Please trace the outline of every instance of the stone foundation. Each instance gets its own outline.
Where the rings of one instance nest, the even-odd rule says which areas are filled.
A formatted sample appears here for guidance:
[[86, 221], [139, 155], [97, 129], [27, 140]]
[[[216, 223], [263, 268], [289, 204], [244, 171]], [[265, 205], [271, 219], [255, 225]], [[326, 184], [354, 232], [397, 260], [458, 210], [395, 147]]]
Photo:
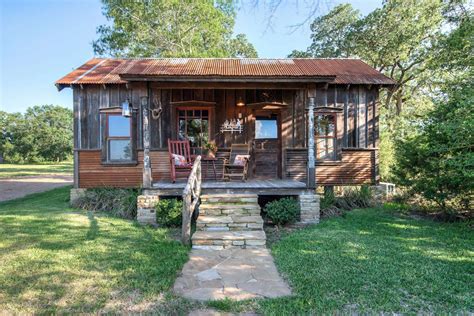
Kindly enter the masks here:
[[312, 193], [305, 194], [299, 195], [298, 199], [300, 204], [301, 213], [300, 214], [300, 223], [307, 224], [312, 224], [319, 223], [320, 217], [320, 199], [319, 195]]
[[140, 224], [145, 225], [147, 224], [152, 225], [156, 225], [156, 214], [155, 207], [159, 200], [159, 197], [155, 195], [140, 195], [137, 199], [137, 220]]
[[70, 190], [70, 204], [72, 205], [80, 198], [84, 197], [86, 192], [86, 189], [82, 188], [74, 188]]

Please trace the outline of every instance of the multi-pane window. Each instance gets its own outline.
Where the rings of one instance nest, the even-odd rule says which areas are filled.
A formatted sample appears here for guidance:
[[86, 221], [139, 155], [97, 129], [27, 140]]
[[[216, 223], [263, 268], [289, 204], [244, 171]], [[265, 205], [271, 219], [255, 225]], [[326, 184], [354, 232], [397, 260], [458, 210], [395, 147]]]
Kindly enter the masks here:
[[178, 108], [178, 135], [180, 140], [189, 140], [192, 148], [202, 148], [205, 143], [209, 141], [209, 130], [210, 126], [209, 121], [209, 110], [205, 108]]
[[131, 121], [130, 117], [125, 117], [121, 115], [113, 115], [109, 114], [107, 117], [107, 155], [108, 161], [129, 161], [132, 159], [131, 136]]
[[316, 136], [315, 134], [316, 148], [316, 158], [319, 160], [334, 160], [336, 156], [335, 148], [336, 140], [336, 114], [318, 114], [315, 118], [315, 128]]

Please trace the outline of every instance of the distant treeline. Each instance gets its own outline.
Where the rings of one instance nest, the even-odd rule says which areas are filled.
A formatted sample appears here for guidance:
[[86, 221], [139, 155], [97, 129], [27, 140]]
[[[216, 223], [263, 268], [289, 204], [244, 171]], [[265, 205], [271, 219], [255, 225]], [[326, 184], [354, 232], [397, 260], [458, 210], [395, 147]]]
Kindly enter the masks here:
[[3, 157], [3, 162], [16, 163], [58, 162], [70, 159], [73, 151], [73, 114], [71, 110], [60, 106], [46, 105], [29, 107], [25, 113], [8, 113], [0, 110], [0, 157]]

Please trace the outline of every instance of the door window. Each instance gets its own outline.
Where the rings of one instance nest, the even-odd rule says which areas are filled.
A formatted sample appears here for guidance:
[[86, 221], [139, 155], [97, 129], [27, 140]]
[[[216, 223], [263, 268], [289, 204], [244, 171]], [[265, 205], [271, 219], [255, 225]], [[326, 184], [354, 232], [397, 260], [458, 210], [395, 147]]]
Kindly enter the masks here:
[[210, 118], [208, 109], [198, 108], [178, 108], [178, 136], [180, 140], [189, 140], [192, 148], [202, 148], [205, 143], [209, 141], [210, 130], [210, 126], [209, 122]]
[[277, 139], [278, 137], [278, 127], [277, 123], [278, 123], [276, 118], [262, 118], [257, 117], [255, 123], [255, 138], [258, 139]]

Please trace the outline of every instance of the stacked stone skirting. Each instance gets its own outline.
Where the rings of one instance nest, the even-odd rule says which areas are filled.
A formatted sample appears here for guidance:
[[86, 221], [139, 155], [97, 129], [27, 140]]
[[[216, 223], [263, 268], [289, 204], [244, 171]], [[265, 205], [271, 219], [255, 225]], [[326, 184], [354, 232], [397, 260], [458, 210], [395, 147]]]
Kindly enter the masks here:
[[79, 199], [85, 196], [86, 190], [87, 189], [81, 188], [74, 188], [70, 190], [70, 204], [73, 205]]
[[156, 215], [155, 206], [159, 201], [159, 197], [155, 195], [140, 195], [137, 199], [137, 221], [142, 224], [156, 225]]
[[301, 209], [300, 218], [300, 222], [304, 224], [312, 224], [319, 223], [320, 217], [320, 199], [319, 195], [311, 193], [306, 194], [299, 195], [300, 211]]

